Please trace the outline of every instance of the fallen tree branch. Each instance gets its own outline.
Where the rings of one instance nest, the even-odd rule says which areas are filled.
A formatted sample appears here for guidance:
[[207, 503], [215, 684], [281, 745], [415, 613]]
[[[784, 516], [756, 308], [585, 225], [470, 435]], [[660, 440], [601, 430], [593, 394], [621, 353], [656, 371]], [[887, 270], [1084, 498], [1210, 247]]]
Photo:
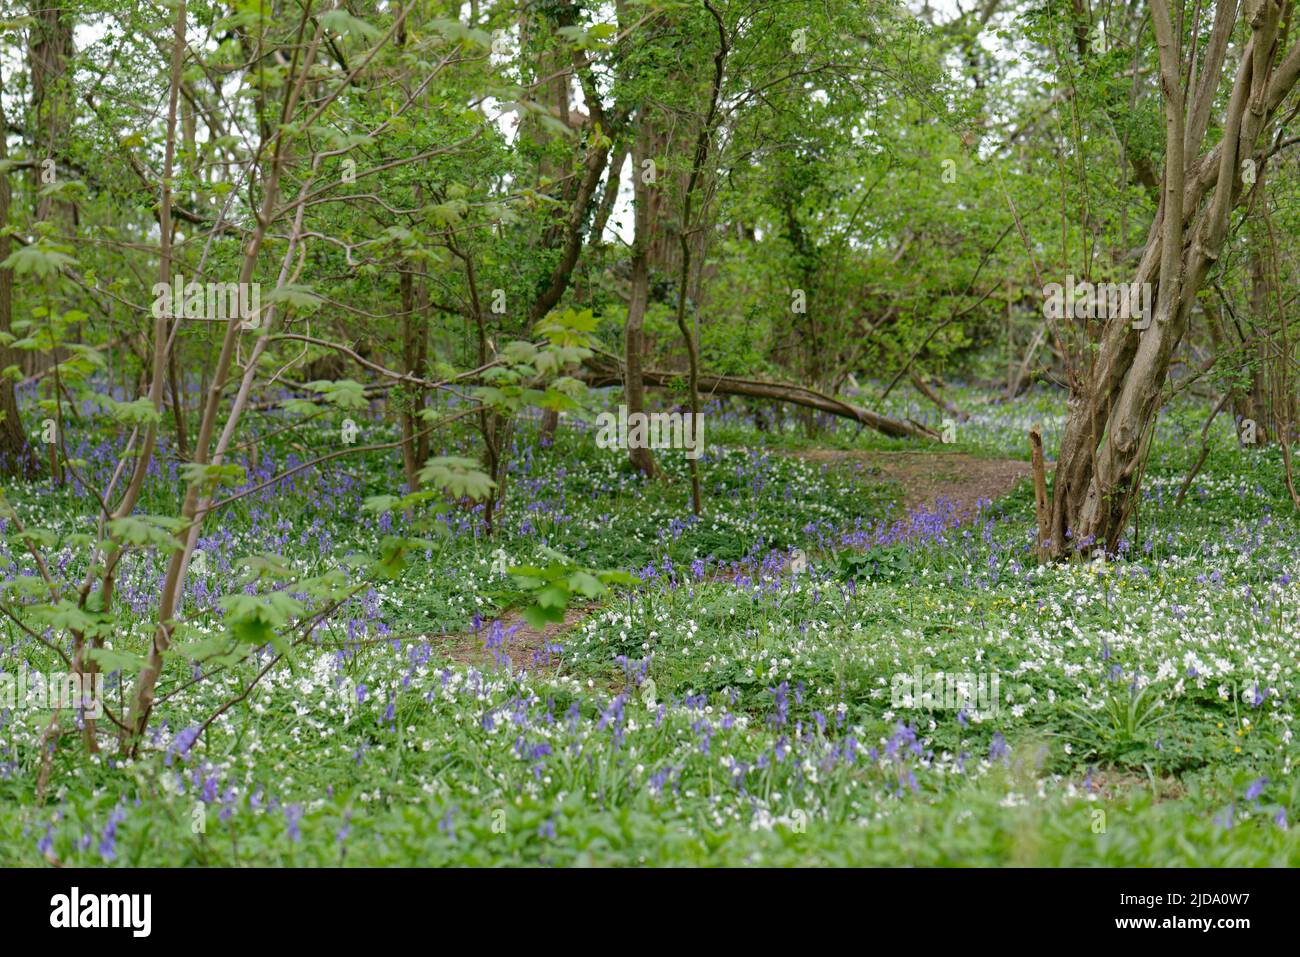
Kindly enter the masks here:
[[[701, 392], [744, 396], [778, 401], [814, 409], [852, 420], [888, 436], [940, 441], [939, 433], [928, 427], [910, 420], [900, 420], [868, 410], [804, 386], [710, 374], [701, 372], [697, 378]], [[623, 380], [617, 363], [590, 359], [584, 364], [585, 380], [590, 387], [598, 387], [621, 384]], [[684, 377], [687, 373], [643, 369], [645, 385], [659, 387], [668, 387]]]

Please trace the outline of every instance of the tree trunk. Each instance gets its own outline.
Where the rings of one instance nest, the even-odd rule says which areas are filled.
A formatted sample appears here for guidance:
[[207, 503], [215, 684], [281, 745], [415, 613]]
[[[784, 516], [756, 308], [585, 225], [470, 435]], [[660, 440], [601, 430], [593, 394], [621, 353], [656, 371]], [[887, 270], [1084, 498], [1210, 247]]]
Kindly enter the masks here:
[[[37, 473], [37, 464], [23, 427], [18, 407], [14, 380], [4, 375], [0, 380], [0, 473], [10, 477], [31, 477]], [[8, 175], [0, 174], [0, 263], [11, 254], [12, 239], [4, 228], [8, 226], [11, 207], [11, 189]], [[13, 277], [11, 269], [0, 269], [0, 334], [11, 333]], [[0, 371], [20, 364], [17, 352], [0, 342]], [[7, 159], [7, 145], [5, 136], [0, 134], [0, 161]], [[7, 129], [7, 122], [0, 107], [0, 130]], [[3, 79], [0, 77], [0, 101], [3, 94]]]
[[[635, 232], [631, 262], [631, 289], [624, 333], [624, 395], [629, 417], [645, 410], [645, 387], [642, 370], [645, 346], [644, 321], [649, 299], [649, 250], [654, 239], [655, 221], [651, 214], [652, 190], [641, 165], [647, 158], [647, 148], [652, 129], [652, 117], [643, 107], [643, 113], [637, 119], [632, 152], [633, 159], [634, 213]], [[628, 448], [629, 459], [633, 467], [648, 477], [654, 477], [659, 471], [650, 448]]]
[[[30, 172], [31, 201], [36, 222], [56, 220], [63, 224], [65, 233], [75, 224], [75, 207], [66, 200], [40, 195], [42, 190], [68, 175], [66, 156], [67, 133], [71, 125], [69, 88], [71, 84], [70, 63], [74, 50], [72, 14], [60, 0], [31, 4], [32, 26], [29, 33], [28, 62], [31, 87], [30, 110], [26, 125], [34, 163]], [[22, 352], [23, 373], [28, 376], [47, 370], [60, 360], [63, 349]], [[61, 468], [56, 455], [51, 455], [51, 471], [61, 484]]]
[[[408, 271], [403, 271], [398, 279], [402, 311], [402, 372], [422, 378], [426, 376], [428, 342], [427, 315], [427, 291], [422, 279], [417, 279]], [[412, 386], [401, 390], [399, 414], [403, 444], [401, 448], [408, 489], [414, 491], [420, 487], [418, 472], [429, 456], [428, 436], [424, 432], [420, 414], [426, 406], [426, 397], [424, 388]]]
[[[1282, 8], [1276, 0], [1256, 0], [1248, 9], [1251, 30], [1223, 121], [1221, 142], [1198, 162], [1191, 162], [1203, 136], [1203, 101], [1213, 99], [1218, 79], [1198, 85], [1190, 129], [1185, 109], [1179, 41], [1165, 0], [1150, 0], [1160, 59], [1160, 76], [1166, 119], [1165, 175], [1161, 202], [1136, 274], [1136, 282], [1158, 284], [1149, 328], [1134, 329], [1131, 320], [1113, 316], [1106, 322], [1094, 365], [1072, 376], [1067, 422], [1060, 449], [1053, 492], [1051, 535], [1053, 555], [1059, 556], [1100, 542], [1113, 551], [1124, 533], [1136, 502], [1139, 483], [1172, 353], [1183, 336], [1197, 292], [1226, 235], [1229, 211], [1241, 200], [1241, 160], [1252, 155], [1258, 132], [1295, 84], [1300, 67], [1300, 45], [1295, 45], [1284, 61], [1270, 68]], [[1216, 18], [1215, 31], [1231, 33], [1235, 16]]]
[[33, 138], [33, 155], [37, 161], [32, 177], [36, 219], [45, 221], [54, 213], [71, 218], [69, 205], [64, 201], [55, 202], [53, 197], [40, 195], [44, 170], [40, 163], [53, 160], [55, 177], [67, 174], [59, 168], [59, 152], [64, 146], [71, 119], [67, 86], [70, 82], [69, 63], [74, 51], [72, 17], [60, 0], [46, 0], [33, 6], [33, 25], [29, 50], [32, 114], [29, 129]]

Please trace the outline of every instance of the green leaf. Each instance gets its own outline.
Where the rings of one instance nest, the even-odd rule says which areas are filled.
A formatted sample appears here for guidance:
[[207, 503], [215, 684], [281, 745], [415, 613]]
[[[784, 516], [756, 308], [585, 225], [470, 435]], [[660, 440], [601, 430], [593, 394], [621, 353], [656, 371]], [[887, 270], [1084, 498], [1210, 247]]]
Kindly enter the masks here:
[[137, 674], [147, 666], [147, 659], [139, 655], [114, 649], [100, 648], [91, 648], [86, 651], [86, 656], [96, 662], [104, 672], [120, 671], [124, 674]]
[[497, 485], [480, 468], [478, 461], [461, 457], [447, 456], [430, 458], [419, 474], [419, 480], [445, 490], [455, 497], [478, 501], [488, 497]]
[[89, 636], [103, 633], [109, 626], [109, 616], [97, 613], [88, 613], [69, 600], [64, 599], [52, 605], [33, 606], [27, 609], [32, 619], [45, 624], [59, 631], [75, 632]]
[[548, 624], [562, 622], [564, 617], [563, 608], [546, 608], [539, 605], [533, 605], [524, 609], [523, 616], [527, 623], [535, 629], [542, 629]]
[[281, 581], [291, 579], [295, 574], [294, 570], [281, 556], [267, 553], [245, 557], [237, 563], [248, 571], [243, 580], [245, 582], [255, 581], [263, 577]]
[[131, 516], [113, 520], [108, 523], [108, 531], [111, 538], [121, 544], [137, 546], [150, 546], [167, 549], [176, 549], [180, 544], [177, 535], [185, 526], [184, 520], [178, 518], [161, 516]]
[[119, 402], [106, 395], [100, 394], [98, 398], [99, 403], [114, 421], [133, 426], [140, 426], [155, 424], [161, 420], [161, 416], [147, 397], [143, 397], [130, 402]]
[[362, 507], [365, 512], [380, 514], [391, 511], [402, 501], [399, 497], [391, 495], [380, 495], [378, 496], [370, 496], [364, 499]]
[[349, 379], [335, 380], [318, 380], [307, 383], [307, 387], [320, 394], [327, 403], [344, 410], [361, 411], [369, 408], [369, 401], [365, 395], [365, 388], [363, 384]]
[[523, 340], [516, 340], [507, 344], [501, 351], [501, 355], [509, 362], [520, 364], [531, 362], [538, 352], [537, 346], [530, 342]]
[[285, 284], [274, 289], [268, 296], [268, 302], [281, 304], [291, 309], [305, 313], [315, 311], [323, 302], [322, 298], [313, 293], [308, 287], [292, 284]]
[[399, 536], [386, 536], [380, 543], [381, 558], [372, 564], [371, 570], [382, 577], [395, 578], [407, 567], [406, 557], [410, 552], [429, 550], [437, 547], [437, 543], [424, 539]]
[[239, 643], [259, 646], [271, 643], [275, 636], [275, 630], [269, 622], [259, 616], [252, 616], [235, 620], [229, 623], [229, 632], [232, 638]]
[[224, 482], [233, 483], [243, 482], [246, 472], [242, 466], [234, 464], [223, 464], [219, 465], [196, 463], [188, 463], [181, 468], [181, 476], [187, 483], [199, 485], [209, 491]]
[[26, 550], [28, 543], [37, 548], [50, 549], [58, 545], [59, 537], [54, 531], [46, 529], [29, 528], [21, 532], [12, 532], [8, 534], [7, 539], [18, 547]]
[[280, 654], [285, 655], [289, 652], [288, 641], [278, 630], [291, 619], [300, 616], [305, 609], [302, 603], [286, 592], [278, 591], [260, 595], [248, 595], [240, 594], [223, 596], [217, 604], [226, 612], [226, 625], [230, 635], [238, 642], [257, 646], [269, 644]]
[[584, 570], [580, 570], [570, 575], [568, 581], [569, 588], [589, 598], [596, 598], [606, 590], [606, 585], [593, 575]]
[[43, 278], [58, 274], [62, 269], [75, 263], [75, 258], [42, 245], [38, 244], [21, 247], [12, 253], [0, 264], [0, 268], [10, 268], [17, 275], [31, 274]]
[[190, 641], [174, 643], [168, 652], [191, 662], [218, 665], [234, 665], [245, 656], [246, 652], [231, 647], [231, 637], [228, 633], [217, 636], [212, 636]]
[[318, 18], [322, 27], [327, 30], [336, 34], [350, 36], [363, 40], [374, 40], [382, 35], [382, 31], [373, 25], [351, 14], [343, 9], [335, 9], [321, 13]]
[[550, 584], [537, 594], [537, 603], [544, 608], [557, 608], [562, 609], [566, 607], [569, 599], [569, 592], [567, 588], [556, 584]]

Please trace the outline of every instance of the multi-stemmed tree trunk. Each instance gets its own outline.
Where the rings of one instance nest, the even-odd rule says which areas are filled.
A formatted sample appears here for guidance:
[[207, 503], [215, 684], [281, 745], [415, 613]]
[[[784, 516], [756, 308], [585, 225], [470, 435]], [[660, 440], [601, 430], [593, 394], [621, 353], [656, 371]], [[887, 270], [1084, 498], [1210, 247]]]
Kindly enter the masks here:
[[[1160, 203], [1134, 281], [1152, 284], [1155, 291], [1150, 327], [1138, 330], [1130, 319], [1111, 317], [1103, 328], [1094, 361], [1074, 373], [1054, 483], [1050, 531], [1052, 552], [1059, 556], [1097, 542], [1113, 550], [1124, 533], [1135, 506], [1140, 478], [1171, 357], [1185, 332], [1197, 291], [1221, 252], [1230, 213], [1249, 191], [1242, 179], [1244, 162], [1260, 163], [1255, 144], [1300, 74], [1300, 43], [1285, 53], [1278, 48], [1283, 6], [1282, 0], [1247, 0], [1240, 12], [1235, 0], [1218, 3], [1212, 34], [1198, 65], [1185, 52], [1166, 0], [1149, 0], [1159, 55], [1159, 72], [1165, 118], [1165, 172]], [[1216, 146], [1202, 156], [1201, 150], [1238, 13], [1243, 13], [1248, 29]]]

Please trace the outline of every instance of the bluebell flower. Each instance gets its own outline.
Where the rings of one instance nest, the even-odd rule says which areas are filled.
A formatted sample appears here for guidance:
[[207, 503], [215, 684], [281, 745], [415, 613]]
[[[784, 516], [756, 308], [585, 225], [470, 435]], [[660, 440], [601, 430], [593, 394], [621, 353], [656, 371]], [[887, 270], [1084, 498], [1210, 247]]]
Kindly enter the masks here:
[[1262, 793], [1269, 781], [1268, 777], [1260, 777], [1251, 782], [1246, 791], [1245, 795], [1245, 799], [1249, 801], [1256, 801]]
[[1001, 731], [994, 734], [991, 744], [989, 754], [989, 760], [996, 760], [1008, 756], [1010, 751], [1005, 738]]

